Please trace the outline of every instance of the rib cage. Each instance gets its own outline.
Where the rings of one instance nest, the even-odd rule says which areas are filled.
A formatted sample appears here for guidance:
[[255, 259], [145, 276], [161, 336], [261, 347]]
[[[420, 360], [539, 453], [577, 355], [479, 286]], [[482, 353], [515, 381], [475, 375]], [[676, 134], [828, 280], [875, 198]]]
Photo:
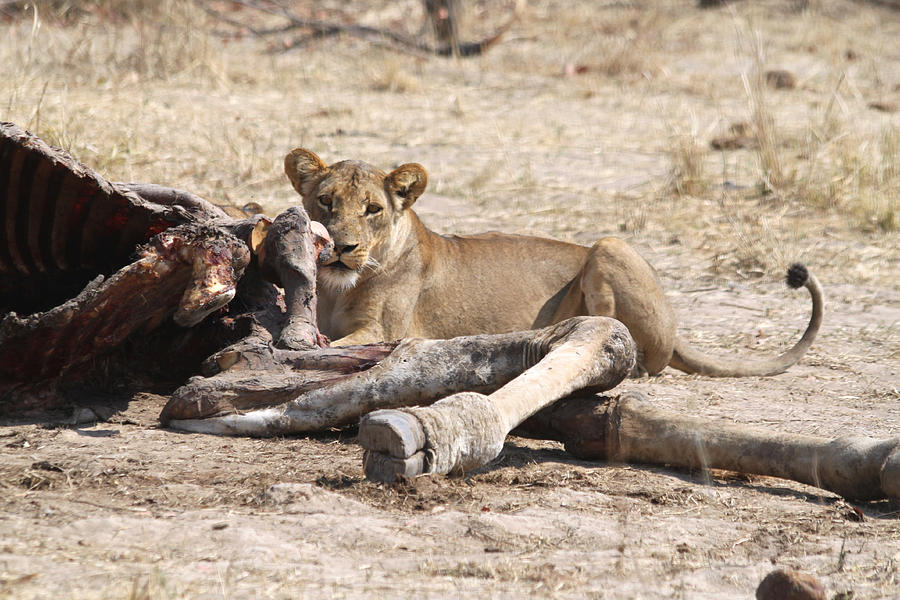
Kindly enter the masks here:
[[129, 262], [136, 246], [173, 225], [197, 220], [197, 214], [181, 206], [159, 204], [147, 201], [125, 185], [108, 182], [61, 150], [53, 147], [11, 123], [0, 123], [0, 253], [0, 313], [11, 311], [28, 314], [48, 309], [77, 294], [86, 283], [99, 275], [108, 275]]
[[243, 241], [230, 232], [237, 222], [220, 209], [192, 193], [159, 185], [111, 183], [61, 150], [52, 147], [13, 124], [0, 122], [0, 341], [0, 412], [12, 393], [74, 374], [80, 377], [87, 364], [122, 344], [132, 333], [153, 331], [173, 316], [194, 274], [194, 260], [184, 259], [182, 253], [202, 246], [211, 253], [211, 267], [233, 265], [247, 249]]

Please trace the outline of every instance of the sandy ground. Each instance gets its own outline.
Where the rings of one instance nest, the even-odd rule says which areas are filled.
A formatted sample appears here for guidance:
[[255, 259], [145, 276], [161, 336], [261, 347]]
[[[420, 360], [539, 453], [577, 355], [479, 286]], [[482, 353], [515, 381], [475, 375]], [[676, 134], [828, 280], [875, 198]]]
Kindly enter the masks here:
[[[851, 210], [750, 193], [759, 180], [753, 151], [710, 152], [708, 138], [751, 113], [742, 77], [752, 62], [740, 45], [750, 31], [760, 31], [770, 64], [794, 72], [799, 86], [769, 95], [786, 166], [803, 170], [811, 127], [835, 120], [832, 147], [849, 136], [898, 131], [898, 113], [868, 107], [900, 100], [900, 13], [864, 3], [812, 3], [804, 12], [788, 2], [735, 3], [735, 9], [697, 10], [692, 3], [532, 3], [505, 40], [482, 58], [460, 61], [412, 56], [344, 36], [278, 55], [265, 52], [271, 40], [207, 38], [210, 49], [185, 51], [194, 62], [163, 78], [128, 53], [130, 23], [99, 27], [87, 19], [29, 37], [30, 17], [4, 21], [7, 91], [0, 87], [0, 115], [51, 139], [111, 179], [175, 184], [220, 202], [258, 201], [273, 215], [296, 199], [279, 168], [284, 153], [302, 144], [329, 160], [361, 158], [386, 168], [414, 160], [430, 170], [430, 188], [415, 207], [426, 222], [441, 232], [536, 231], [586, 244], [603, 235], [625, 236], [657, 267], [688, 339], [708, 351], [746, 355], [777, 352], [798, 336], [808, 317], [808, 297], [781, 284], [783, 265], [798, 259], [809, 263], [825, 285], [828, 303], [825, 324], [813, 349], [798, 365], [778, 377], [717, 380], [673, 373], [625, 382], [667, 408], [723, 422], [816, 435], [900, 436], [900, 245], [896, 231], [884, 231]], [[772, 478], [585, 462], [572, 459], [558, 444], [510, 437], [499, 460], [461, 478], [425, 477], [389, 487], [364, 481], [354, 428], [286, 439], [235, 439], [177, 433], [159, 427], [155, 418], [167, 398], [143, 392], [124, 403], [100, 395], [88, 402], [106, 421], [72, 424], [55, 415], [0, 421], [0, 598], [521, 598], [750, 598], [762, 577], [777, 566], [799, 569], [818, 577], [832, 598], [900, 598], [900, 505], [892, 501], [852, 505], [830, 493]], [[415, 30], [418, 3], [356, 2], [354, 11], [323, 2], [320, 14]], [[699, 192], [681, 196], [671, 190], [678, 143], [685, 135], [700, 144], [704, 171]], [[471, 31], [485, 33], [504, 20], [508, 6], [479, 3]], [[36, 38], [43, 55], [25, 53]]]

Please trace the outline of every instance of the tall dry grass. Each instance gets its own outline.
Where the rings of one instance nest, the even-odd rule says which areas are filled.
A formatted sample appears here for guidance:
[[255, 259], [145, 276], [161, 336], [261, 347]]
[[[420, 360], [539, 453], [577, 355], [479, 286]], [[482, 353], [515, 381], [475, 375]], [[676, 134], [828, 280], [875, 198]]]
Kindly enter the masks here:
[[775, 120], [767, 103], [768, 95], [766, 76], [766, 63], [765, 52], [760, 32], [752, 31], [744, 39], [751, 58], [751, 69], [742, 73], [742, 80], [749, 104], [750, 120], [753, 125], [756, 138], [756, 156], [763, 183], [772, 190], [782, 189], [789, 182], [790, 176], [786, 171], [786, 166], [782, 160]]
[[703, 142], [696, 131], [689, 133], [674, 133], [671, 138], [671, 146], [668, 154], [670, 165], [668, 178], [670, 188], [679, 196], [699, 196], [706, 192], [710, 182], [708, 177], [705, 159], [706, 153]]
[[[669, 192], [683, 203], [693, 197], [704, 205], [705, 237], [720, 248], [713, 256], [713, 269], [750, 276], [775, 275], [795, 259], [842, 264], [851, 259], [828, 248], [824, 240], [807, 239], [814, 229], [802, 223], [825, 223], [832, 229], [846, 227], [870, 238], [883, 268], [889, 267], [897, 248], [896, 233], [900, 228], [898, 201], [900, 186], [900, 126], [888, 111], [880, 119], [863, 97], [866, 92], [877, 94], [881, 75], [875, 77], [873, 91], [859, 89], [867, 83], [845, 55], [819, 82], [801, 84], [792, 91], [775, 90], [766, 82], [766, 71], [781, 66], [769, 56], [768, 46], [773, 43], [771, 23], [765, 23], [758, 9], [747, 8], [745, 12], [729, 11], [736, 32], [735, 51], [745, 67], [740, 77], [746, 109], [733, 117], [743, 123], [751, 143], [746, 149], [714, 151], [709, 148], [704, 134], [695, 128], [669, 137]], [[818, 30], [809, 35], [831, 56], [841, 56], [825, 33]], [[790, 106], [792, 97], [806, 98], [811, 110], [799, 111]], [[811, 6], [802, 18], [823, 27]], [[869, 270], [860, 264], [854, 269]]]
[[[179, 2], [175, 0], [118, 2], [111, 0], [94, 0], [80, 3], [33, 3], [26, 6], [18, 17], [6, 26], [7, 40], [0, 47], [0, 77], [6, 84], [0, 91], [0, 116], [21, 113], [21, 104], [31, 105], [27, 117], [18, 123], [28, 129], [41, 132], [48, 141], [70, 150], [77, 146], [77, 136], [89, 123], [79, 123], [67, 108], [83, 102], [79, 92], [94, 89], [99, 106], [104, 92], [112, 90], [137, 90], [140, 86], [180, 78], [204, 86], [215, 86], [224, 79], [224, 68], [217, 48], [201, 10], [193, 2]], [[110, 153], [119, 152], [114, 143]], [[53, 112], [52, 118], [44, 118], [49, 112]]]
[[872, 135], [860, 135], [848, 128], [839, 130], [824, 140], [818, 138], [814, 130], [810, 130], [809, 159], [795, 180], [792, 190], [803, 203], [825, 210], [841, 212], [851, 216], [862, 230], [876, 232], [890, 232], [900, 230], [900, 216], [898, 212], [898, 197], [900, 193], [900, 130], [893, 123], [886, 123], [879, 133]]
[[[900, 188], [900, 137], [897, 125], [886, 118], [878, 129], [860, 131], [852, 114], [841, 119], [837, 114], [834, 107], [847, 73], [838, 71], [836, 85], [819, 103], [825, 108], [819, 113], [812, 113], [801, 126], [806, 132], [803, 148], [792, 148], [789, 136], [781, 132], [784, 125], [796, 127], [796, 123], [779, 124], [768, 101], [772, 91], [767, 84], [765, 74], [770, 65], [767, 59], [762, 33], [747, 22], [739, 39], [752, 67], [741, 76], [749, 105], [749, 117], [756, 139], [755, 154], [761, 186], [786, 200], [797, 201], [809, 207], [839, 212], [854, 219], [858, 227], [867, 231], [896, 231], [900, 225], [897, 214], [897, 192]], [[794, 159], [787, 158], [794, 151]]]

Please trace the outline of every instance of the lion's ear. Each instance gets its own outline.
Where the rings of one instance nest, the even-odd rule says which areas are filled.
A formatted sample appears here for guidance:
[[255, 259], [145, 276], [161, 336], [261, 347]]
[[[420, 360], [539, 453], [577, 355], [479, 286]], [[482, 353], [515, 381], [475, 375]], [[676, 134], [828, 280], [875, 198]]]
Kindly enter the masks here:
[[391, 172], [385, 179], [385, 186], [390, 195], [395, 196], [399, 198], [402, 209], [409, 208], [424, 191], [427, 185], [427, 174], [425, 170], [421, 165], [414, 163], [408, 163], [400, 166]]
[[314, 153], [302, 148], [296, 148], [285, 157], [284, 164], [285, 173], [289, 178], [295, 190], [302, 196], [306, 197], [312, 190], [313, 185], [327, 170], [327, 165]]

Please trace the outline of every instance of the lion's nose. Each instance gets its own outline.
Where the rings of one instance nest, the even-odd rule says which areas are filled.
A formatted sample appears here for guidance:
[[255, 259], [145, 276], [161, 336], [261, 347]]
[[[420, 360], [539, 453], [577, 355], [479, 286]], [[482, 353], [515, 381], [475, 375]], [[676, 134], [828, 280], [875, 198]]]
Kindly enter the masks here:
[[336, 244], [334, 248], [335, 254], [339, 256], [344, 253], [348, 253], [354, 251], [358, 246], [358, 244], [338, 245]]

